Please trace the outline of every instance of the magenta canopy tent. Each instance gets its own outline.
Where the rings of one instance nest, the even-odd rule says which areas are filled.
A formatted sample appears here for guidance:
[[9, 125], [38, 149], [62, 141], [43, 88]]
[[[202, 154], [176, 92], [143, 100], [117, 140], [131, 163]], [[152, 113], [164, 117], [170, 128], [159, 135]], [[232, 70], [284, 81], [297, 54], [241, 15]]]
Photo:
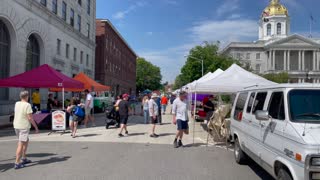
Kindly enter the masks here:
[[28, 88], [83, 88], [84, 84], [69, 77], [57, 71], [45, 63], [44, 65], [38, 67], [29, 71], [20, 74], [4, 79], [0, 80], [0, 87], [7, 87]]

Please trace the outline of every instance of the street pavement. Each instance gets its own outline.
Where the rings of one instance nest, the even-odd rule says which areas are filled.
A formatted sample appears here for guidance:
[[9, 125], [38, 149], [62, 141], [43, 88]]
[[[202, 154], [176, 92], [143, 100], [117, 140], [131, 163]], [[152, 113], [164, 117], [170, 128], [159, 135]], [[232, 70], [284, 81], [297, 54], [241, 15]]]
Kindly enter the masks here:
[[[240, 180], [272, 179], [268, 174], [254, 163], [250, 161], [249, 166], [236, 164], [234, 160], [232, 149], [227, 149], [222, 146], [215, 146], [210, 143], [206, 146], [206, 134], [201, 127], [199, 123], [195, 124], [195, 135], [191, 134], [185, 137], [184, 141], [185, 147], [174, 149], [172, 143], [174, 138], [175, 128], [171, 123], [172, 115], [163, 115], [163, 125], [157, 127], [157, 133], [161, 136], [158, 138], [150, 138], [150, 125], [142, 124], [144, 118], [140, 116], [132, 116], [129, 120], [129, 136], [118, 139], [118, 129], [110, 129], [106, 130], [104, 126], [105, 117], [104, 113], [95, 115], [98, 126], [79, 130], [78, 137], [74, 139], [68, 134], [62, 134], [55, 133], [48, 136], [48, 131], [43, 131], [39, 134], [32, 134], [29, 152], [29, 156], [34, 162], [25, 168], [18, 170], [13, 170], [13, 166], [16, 144], [16, 139], [12, 129], [8, 129], [0, 130], [0, 180], [16, 179], [33, 180], [107, 180], [154, 180], [198, 180], [215, 179], [220, 180], [224, 179], [229, 180], [235, 179]], [[194, 124], [190, 122], [191, 133]]]

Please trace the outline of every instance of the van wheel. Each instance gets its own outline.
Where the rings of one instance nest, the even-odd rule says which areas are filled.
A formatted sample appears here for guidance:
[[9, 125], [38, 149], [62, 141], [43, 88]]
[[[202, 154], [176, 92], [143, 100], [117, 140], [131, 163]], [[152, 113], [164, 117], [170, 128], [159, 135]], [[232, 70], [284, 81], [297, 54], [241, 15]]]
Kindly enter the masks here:
[[293, 180], [293, 179], [289, 173], [284, 169], [280, 169], [278, 173], [277, 180]]
[[242, 150], [238, 139], [236, 139], [235, 142], [234, 153], [235, 159], [238, 164], [245, 164], [247, 160], [247, 155]]

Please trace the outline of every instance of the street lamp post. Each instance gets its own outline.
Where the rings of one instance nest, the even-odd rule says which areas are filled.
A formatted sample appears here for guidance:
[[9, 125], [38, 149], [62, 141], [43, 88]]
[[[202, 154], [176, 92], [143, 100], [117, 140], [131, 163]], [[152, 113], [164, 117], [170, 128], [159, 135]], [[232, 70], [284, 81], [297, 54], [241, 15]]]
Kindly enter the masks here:
[[201, 61], [202, 65], [202, 78], [204, 75], [204, 61], [205, 60], [201, 59], [191, 56], [184, 56], [187, 57], [197, 60]]

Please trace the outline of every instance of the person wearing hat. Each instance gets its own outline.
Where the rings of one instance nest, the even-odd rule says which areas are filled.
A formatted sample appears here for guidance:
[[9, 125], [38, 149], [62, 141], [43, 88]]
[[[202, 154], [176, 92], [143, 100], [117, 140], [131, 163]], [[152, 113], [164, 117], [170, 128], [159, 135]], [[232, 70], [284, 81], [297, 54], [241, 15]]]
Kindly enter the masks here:
[[92, 111], [94, 104], [93, 100], [94, 101], [93, 97], [90, 93], [88, 89], [87, 89], [84, 91], [86, 96], [85, 103], [85, 119], [84, 126], [86, 129], [89, 120], [91, 120], [93, 128], [94, 127], [96, 126], [95, 123], [94, 119], [92, 115], [93, 112]]
[[125, 130], [125, 134], [127, 135], [129, 134], [127, 128], [127, 123], [129, 115], [129, 102], [128, 104], [129, 95], [127, 94], [123, 94], [122, 96], [122, 100], [120, 101], [118, 106], [119, 108], [120, 122], [121, 126], [120, 131], [118, 135], [119, 137], [123, 137], [124, 135], [122, 134], [123, 130]]
[[156, 101], [158, 97], [159, 96], [155, 93], [153, 93], [151, 97], [151, 98], [148, 103], [149, 103], [149, 113], [151, 120], [152, 127], [151, 132], [150, 138], [151, 137], [153, 137], [154, 138], [159, 136], [156, 134], [155, 133], [156, 124], [158, 123], [158, 117], [159, 113], [158, 108], [159, 108], [156, 102]]
[[185, 92], [180, 92], [179, 96], [173, 103], [172, 111], [173, 117], [173, 124], [177, 125], [177, 130], [176, 137], [174, 141], [174, 147], [176, 148], [181, 147], [184, 145], [182, 143], [183, 133], [188, 134], [189, 134], [188, 117], [188, 104], [186, 100], [187, 96], [187, 93]]

